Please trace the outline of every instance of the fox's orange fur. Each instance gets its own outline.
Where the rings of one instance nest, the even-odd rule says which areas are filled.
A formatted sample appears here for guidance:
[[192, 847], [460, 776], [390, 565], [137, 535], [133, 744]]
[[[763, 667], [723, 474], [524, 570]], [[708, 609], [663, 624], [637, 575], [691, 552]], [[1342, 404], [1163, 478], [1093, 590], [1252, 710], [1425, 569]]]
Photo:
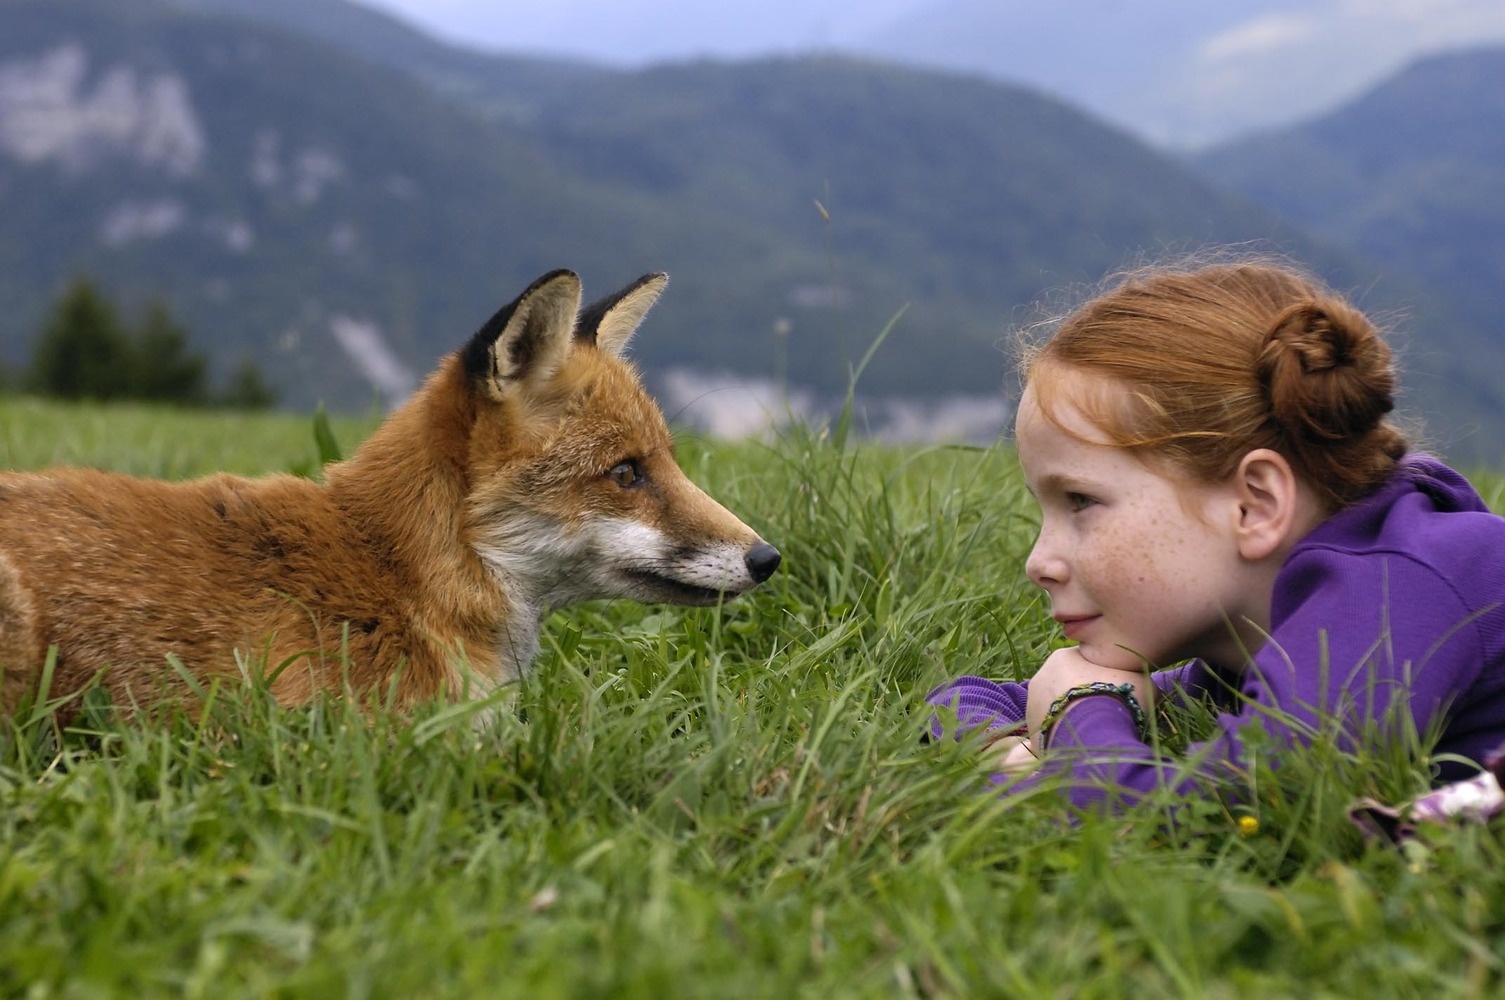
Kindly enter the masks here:
[[177, 484], [83, 469], [0, 474], [0, 697], [7, 712], [36, 691], [49, 646], [57, 648], [51, 698], [76, 692], [98, 677], [118, 704], [148, 701], [182, 690], [170, 653], [199, 679], [240, 675], [240, 662], [281, 669], [271, 687], [280, 703], [301, 703], [320, 691], [395, 692], [400, 705], [435, 696], [483, 693], [520, 675], [537, 650], [541, 617], [564, 604], [603, 596], [702, 604], [752, 588], [775, 570], [779, 553], [682, 475], [662, 415], [619, 354], [667, 280], [654, 274], [581, 312], [579, 278], [563, 270], [546, 275], [495, 316], [348, 460], [326, 467], [324, 484], [283, 474], [251, 479], [222, 475]]

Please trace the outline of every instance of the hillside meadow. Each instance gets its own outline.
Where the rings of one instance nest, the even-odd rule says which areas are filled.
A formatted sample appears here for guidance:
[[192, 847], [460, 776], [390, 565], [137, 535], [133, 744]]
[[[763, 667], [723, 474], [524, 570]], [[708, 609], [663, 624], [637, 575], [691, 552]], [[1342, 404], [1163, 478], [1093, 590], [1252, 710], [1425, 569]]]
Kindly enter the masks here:
[[[1053, 789], [1005, 802], [987, 794], [974, 745], [920, 742], [926, 690], [956, 673], [1025, 677], [1056, 640], [1046, 607], [1022, 577], [1034, 516], [1008, 447], [895, 449], [853, 444], [838, 430], [793, 430], [772, 444], [680, 441], [686, 471], [784, 551], [784, 568], [755, 594], [717, 609], [649, 608], [618, 602], [577, 607], [547, 622], [544, 652], [490, 730], [472, 726], [477, 706], [430, 705], [405, 718], [338, 700], [304, 709], [278, 709], [255, 684], [207, 691], [191, 711], [148, 724], [124, 722], [93, 698], [80, 725], [61, 731], [43, 711], [9, 720], [0, 739], [0, 993], [7, 996], [716, 997], [1493, 996], [1505, 985], [1505, 851], [1490, 828], [1437, 829], [1404, 851], [1364, 844], [1343, 813], [1356, 795], [1404, 796], [1426, 785], [1426, 765], [1397, 747], [1347, 757], [1322, 740], [1278, 773], [1256, 772], [1242, 808], [1191, 802], [1169, 824], [1170, 802], [1148, 801], [1123, 818], [1071, 821]], [[28, 469], [66, 461], [181, 479], [219, 469], [316, 473], [319, 452], [307, 417], [79, 407], [0, 399], [0, 466]], [[375, 423], [358, 418], [332, 424], [347, 452]], [[1481, 473], [1485, 493], [1499, 509], [1505, 478]], [[1184, 739], [1207, 720], [1181, 718]]]

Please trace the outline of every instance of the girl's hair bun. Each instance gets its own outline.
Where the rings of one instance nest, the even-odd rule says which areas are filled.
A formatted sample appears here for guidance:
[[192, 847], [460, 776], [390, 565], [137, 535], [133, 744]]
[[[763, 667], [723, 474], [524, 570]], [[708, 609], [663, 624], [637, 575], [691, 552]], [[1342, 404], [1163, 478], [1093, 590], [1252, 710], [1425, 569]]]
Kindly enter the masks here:
[[1395, 406], [1396, 377], [1389, 347], [1362, 313], [1339, 300], [1315, 300], [1294, 303], [1278, 313], [1265, 334], [1255, 370], [1275, 425], [1293, 446], [1350, 441], [1368, 435]]

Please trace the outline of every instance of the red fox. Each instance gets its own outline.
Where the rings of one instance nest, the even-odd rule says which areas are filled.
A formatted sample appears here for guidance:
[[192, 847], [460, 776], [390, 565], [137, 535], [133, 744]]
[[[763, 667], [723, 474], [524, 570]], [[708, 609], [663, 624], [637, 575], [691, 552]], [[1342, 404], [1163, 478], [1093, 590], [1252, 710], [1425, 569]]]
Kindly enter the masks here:
[[185, 692], [181, 670], [199, 681], [240, 677], [244, 663], [263, 663], [278, 703], [300, 704], [322, 691], [393, 694], [399, 707], [432, 697], [480, 696], [523, 674], [539, 648], [541, 619], [564, 604], [603, 597], [707, 606], [755, 587], [778, 569], [781, 553], [686, 478], [675, 462], [666, 421], [621, 353], [668, 281], [653, 273], [582, 310], [578, 275], [560, 269], [545, 275], [501, 309], [347, 460], [327, 465], [323, 484], [289, 475], [244, 478], [221, 474], [178, 484], [84, 469], [0, 474], [0, 705], [7, 713], [38, 692], [49, 650], [56, 647], [48, 698], [66, 697], [98, 681], [123, 708]]

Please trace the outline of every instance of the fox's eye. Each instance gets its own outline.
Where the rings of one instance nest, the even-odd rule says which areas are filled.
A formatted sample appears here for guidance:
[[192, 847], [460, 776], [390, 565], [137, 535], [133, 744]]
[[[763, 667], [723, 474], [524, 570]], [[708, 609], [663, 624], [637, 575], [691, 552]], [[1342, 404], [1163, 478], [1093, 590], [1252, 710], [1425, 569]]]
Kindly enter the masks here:
[[641, 468], [636, 460], [627, 460], [617, 464], [607, 473], [607, 477], [618, 486], [625, 489], [640, 485], [644, 478]]

